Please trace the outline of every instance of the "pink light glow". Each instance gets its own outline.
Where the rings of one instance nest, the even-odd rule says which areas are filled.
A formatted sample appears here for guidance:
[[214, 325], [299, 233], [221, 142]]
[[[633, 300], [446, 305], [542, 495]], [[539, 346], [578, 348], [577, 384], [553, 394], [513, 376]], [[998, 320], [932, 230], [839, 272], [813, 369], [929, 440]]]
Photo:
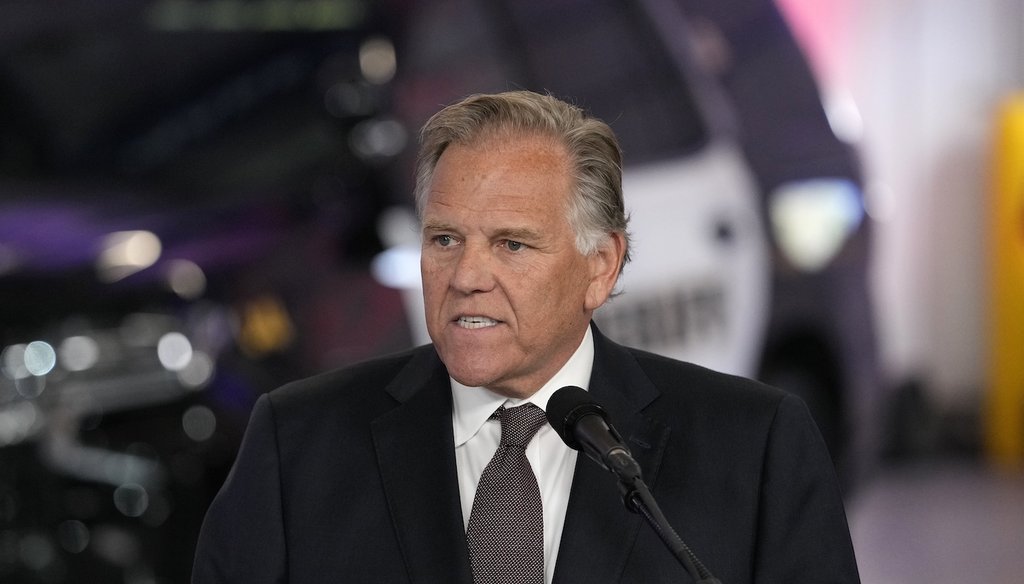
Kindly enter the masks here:
[[855, 27], [858, 13], [857, 0], [776, 0], [777, 5], [785, 17], [822, 84], [829, 85], [836, 82], [841, 73], [849, 43]]

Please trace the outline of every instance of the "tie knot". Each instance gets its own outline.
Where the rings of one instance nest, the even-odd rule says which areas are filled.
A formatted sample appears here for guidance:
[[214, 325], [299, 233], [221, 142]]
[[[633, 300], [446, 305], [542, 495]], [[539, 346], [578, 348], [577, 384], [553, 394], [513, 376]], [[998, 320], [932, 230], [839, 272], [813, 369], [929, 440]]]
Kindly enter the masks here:
[[501, 435], [500, 446], [516, 446], [525, 448], [535, 434], [547, 421], [544, 410], [533, 404], [527, 404], [511, 408], [501, 407], [495, 413], [501, 424]]

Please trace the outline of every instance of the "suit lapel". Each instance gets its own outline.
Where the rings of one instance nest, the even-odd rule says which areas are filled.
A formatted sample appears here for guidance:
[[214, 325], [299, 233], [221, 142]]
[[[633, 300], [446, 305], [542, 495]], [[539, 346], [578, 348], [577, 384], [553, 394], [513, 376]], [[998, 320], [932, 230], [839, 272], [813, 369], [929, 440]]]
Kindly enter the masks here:
[[[471, 575], [460, 506], [451, 417], [451, 395], [448, 374], [432, 349], [423, 349], [396, 377], [386, 390], [400, 402], [397, 407], [371, 423], [385, 494], [411, 581], [471, 584]], [[615, 478], [581, 453], [577, 461], [554, 578], [556, 584], [617, 580], [621, 575], [640, 529], [645, 529], [641, 517], [625, 510]], [[644, 417], [641, 410], [658, 396], [658, 391], [644, 375], [629, 351], [609, 341], [594, 327], [595, 355], [590, 391], [604, 407], [642, 469], [645, 481], [653, 490], [669, 433], [669, 429]]]
[[[581, 453], [576, 465], [554, 577], [555, 584], [600, 581], [618, 581], [640, 529], [646, 529], [640, 516], [626, 510], [615, 477]], [[630, 353], [621, 347], [611, 343], [594, 327], [595, 358], [589, 391], [606, 410], [612, 423], [619, 432], [642, 469], [644, 481], [653, 489], [670, 430], [640, 414], [642, 409], [657, 397], [658, 391], [644, 375]]]
[[373, 434], [384, 490], [393, 524], [398, 536], [410, 579], [414, 582], [448, 582], [469, 584], [471, 575], [465, 542], [454, 454], [450, 386], [446, 371], [432, 349], [425, 349], [397, 376], [387, 390], [401, 402], [399, 406], [372, 422]]

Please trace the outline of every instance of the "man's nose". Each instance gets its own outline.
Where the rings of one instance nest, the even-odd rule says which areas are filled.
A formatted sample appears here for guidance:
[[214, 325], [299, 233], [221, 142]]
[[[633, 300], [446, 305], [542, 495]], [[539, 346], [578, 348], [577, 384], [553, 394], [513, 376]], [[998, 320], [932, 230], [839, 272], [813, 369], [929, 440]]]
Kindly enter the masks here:
[[458, 260], [455, 264], [451, 280], [451, 286], [458, 291], [468, 294], [487, 291], [494, 287], [493, 257], [489, 246], [485, 244], [471, 244], [467, 243], [463, 248]]

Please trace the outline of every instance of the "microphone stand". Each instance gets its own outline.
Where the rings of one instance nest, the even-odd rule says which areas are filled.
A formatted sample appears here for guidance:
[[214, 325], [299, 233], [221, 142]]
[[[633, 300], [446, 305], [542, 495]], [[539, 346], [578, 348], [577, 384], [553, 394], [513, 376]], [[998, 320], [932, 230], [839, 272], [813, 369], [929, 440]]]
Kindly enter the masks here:
[[628, 478], [620, 476], [619, 484], [625, 506], [631, 512], [641, 514], [695, 581], [699, 584], [721, 584], [700, 561], [670, 525], [644, 481], [638, 476]]
[[661, 511], [653, 496], [641, 477], [641, 468], [624, 445], [621, 437], [608, 422], [605, 412], [584, 389], [574, 386], [566, 386], [555, 392], [549, 401], [546, 413], [551, 425], [569, 447], [583, 452], [603, 468], [611, 472], [617, 477], [624, 504], [630, 512], [641, 514], [652, 527], [697, 584], [721, 584], [699, 560], [673, 529]]

